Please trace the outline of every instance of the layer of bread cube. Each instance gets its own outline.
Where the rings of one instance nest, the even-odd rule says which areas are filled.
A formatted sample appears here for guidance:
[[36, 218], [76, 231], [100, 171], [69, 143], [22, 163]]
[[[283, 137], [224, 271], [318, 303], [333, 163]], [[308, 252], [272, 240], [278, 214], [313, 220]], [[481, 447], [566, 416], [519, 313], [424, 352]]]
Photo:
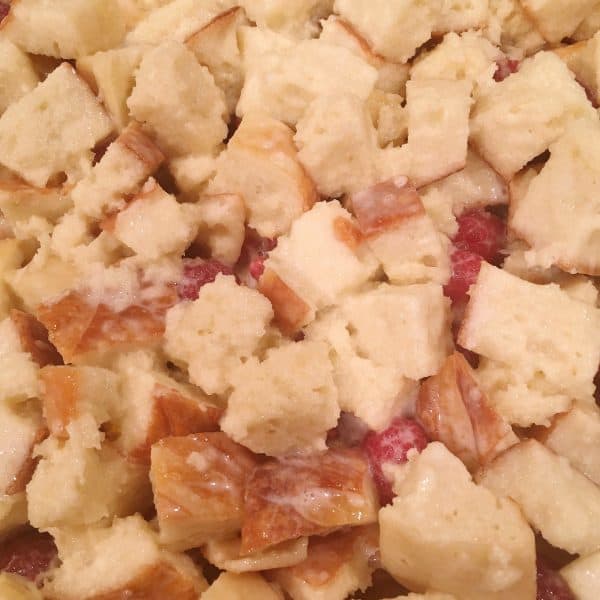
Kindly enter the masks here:
[[0, 540], [4, 539], [20, 528], [27, 524], [28, 521], [26, 495], [24, 491], [20, 493], [9, 495], [0, 495]]
[[261, 111], [246, 115], [228, 144], [227, 148], [218, 158], [216, 175], [208, 189], [208, 193], [234, 193], [242, 196], [247, 212], [248, 224], [265, 237], [275, 237], [288, 231], [293, 221], [312, 206], [317, 198], [313, 182], [307, 175], [298, 159], [292, 129]]
[[[39, 85], [8, 108], [0, 118], [0, 162], [17, 173], [32, 185], [43, 187], [52, 176], [63, 172], [75, 179], [88, 169], [91, 162], [91, 149], [112, 132], [112, 122], [88, 87], [77, 75], [72, 66], [64, 62], [57, 68]], [[63, 96], [71, 100], [66, 103], [62, 101]]]
[[324, 450], [327, 431], [335, 426], [339, 415], [338, 396], [333, 377], [333, 367], [329, 358], [327, 345], [320, 342], [305, 341], [270, 349], [262, 363], [252, 356], [232, 374], [233, 388], [225, 414], [221, 421], [221, 429], [236, 441], [256, 452], [277, 457], [301, 449]]
[[199, 386], [208, 394], [223, 393], [230, 389], [235, 370], [258, 350], [273, 314], [269, 301], [256, 291], [237, 284], [233, 277], [219, 275], [215, 281], [202, 287], [197, 301], [177, 304], [167, 314], [165, 338], [165, 351], [170, 358], [187, 366], [191, 383]]
[[461, 0], [457, 2], [453, 0], [442, 0], [434, 27], [434, 33], [438, 35], [448, 32], [458, 32], [481, 28], [487, 23], [488, 11], [488, 0]]
[[280, 590], [266, 581], [261, 575], [253, 573], [237, 574], [223, 571], [202, 596], [203, 600], [282, 600], [283, 596]]
[[21, 576], [11, 573], [4, 572], [0, 574], [0, 595], [7, 600], [42, 600], [42, 596], [35, 584]]
[[557, 455], [535, 440], [530, 439], [514, 446], [498, 457], [477, 476], [480, 483], [490, 489], [500, 498], [509, 497], [517, 503], [530, 523], [550, 544], [573, 554], [588, 554], [600, 549], [600, 531], [597, 526], [600, 515], [600, 488], [589, 479], [571, 466], [566, 458]]
[[161, 549], [154, 531], [139, 515], [122, 519], [115, 519], [109, 527], [91, 528], [80, 530], [62, 530], [54, 532], [59, 554], [61, 565], [50, 573], [49, 579], [44, 586], [44, 595], [53, 600], [96, 600], [126, 596], [157, 599], [166, 598], [173, 600], [197, 600], [201, 592], [207, 589], [208, 584], [190, 558]]
[[28, 55], [7, 39], [1, 39], [0, 44], [0, 114], [3, 113], [10, 104], [18, 100], [24, 95], [34, 89], [39, 82], [39, 78]]
[[[570, 122], [563, 136], [550, 146], [550, 157], [537, 177], [532, 180], [524, 196], [511, 203], [509, 222], [516, 234], [530, 245], [531, 249], [527, 254], [532, 264], [545, 268], [556, 265], [569, 272], [576, 272], [600, 276], [600, 202], [598, 198], [598, 162], [600, 158], [600, 122], [583, 120]], [[535, 218], [541, 209], [544, 213], [544, 219]]]
[[550, 144], [563, 134], [570, 120], [574, 118], [597, 119], [596, 114], [585, 93], [563, 61], [552, 52], [540, 52], [533, 57], [524, 61], [518, 72], [481, 92], [478, 97], [473, 108], [470, 125], [471, 142], [484, 159], [504, 177], [508, 180], [528, 162], [546, 150]]
[[411, 589], [442, 589], [466, 600], [509, 600], [515, 598], [533, 600], [536, 596], [535, 551], [534, 535], [515, 504], [507, 499], [498, 499], [489, 491], [475, 484], [463, 464], [439, 442], [433, 442], [420, 454], [415, 454], [404, 467], [396, 467], [394, 489], [396, 496], [392, 505], [382, 508], [379, 513], [380, 533], [380, 548], [382, 564], [399, 582]]
[[125, 30], [117, 0], [46, 0], [42, 3], [32, 0], [17, 0], [11, 3], [9, 15], [2, 24], [3, 35], [27, 52], [66, 59], [72, 59], [117, 45], [123, 38]]
[[169, 155], [210, 152], [227, 136], [227, 126], [224, 118], [227, 113], [224, 94], [217, 86], [209, 70], [199, 64], [193, 52], [179, 42], [167, 41], [144, 54], [135, 77], [135, 86], [127, 101], [127, 105], [132, 116], [139, 121], [145, 123], [154, 134], [161, 148]]
[[503, 49], [508, 50], [514, 47], [527, 55], [531, 55], [541, 49], [547, 43], [540, 33], [536, 28], [524, 10], [520, 0], [489, 0], [489, 18], [486, 33], [493, 43], [499, 44]]
[[598, 589], [598, 582], [600, 579], [600, 550], [588, 556], [581, 557], [571, 562], [561, 569], [560, 573], [567, 583], [578, 600], [595, 600]]

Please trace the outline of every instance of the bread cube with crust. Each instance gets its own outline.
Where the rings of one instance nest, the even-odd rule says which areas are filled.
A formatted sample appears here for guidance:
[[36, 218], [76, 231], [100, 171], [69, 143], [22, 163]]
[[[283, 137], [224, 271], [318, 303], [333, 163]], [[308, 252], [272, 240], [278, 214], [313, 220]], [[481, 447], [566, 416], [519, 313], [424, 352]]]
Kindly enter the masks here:
[[170, 156], [194, 153], [211, 153], [227, 135], [227, 126], [224, 118], [227, 113], [224, 94], [217, 86], [212, 75], [206, 67], [199, 65], [193, 52], [179, 42], [167, 41], [144, 54], [135, 78], [135, 86], [126, 103], [133, 117], [147, 126], [154, 134], [160, 147]]
[[[600, 132], [600, 123], [585, 120], [570, 122], [563, 136], [550, 146], [550, 158], [543, 167], [539, 175], [531, 181], [523, 198], [513, 198], [509, 219], [512, 230], [532, 247], [525, 255], [530, 264], [544, 268], [556, 265], [568, 272], [600, 276], [600, 209], [598, 171]], [[533, 215], [538, 214], [542, 209], [546, 217], [542, 220], [533, 220]]]
[[199, 386], [208, 394], [223, 394], [231, 388], [235, 370], [256, 353], [266, 333], [268, 325], [273, 316], [273, 311], [268, 300], [255, 290], [237, 284], [234, 277], [219, 275], [214, 282], [201, 287], [198, 299], [192, 302], [183, 302], [173, 307], [167, 314], [165, 338], [165, 351], [170, 358], [187, 366], [191, 383]]
[[298, 159], [292, 130], [282, 123], [260, 112], [245, 115], [225, 151], [218, 158], [216, 175], [208, 189], [208, 193], [236, 193], [243, 198], [247, 212], [248, 224], [265, 237], [273, 238], [288, 231], [292, 222], [313, 205], [316, 199], [316, 192], [313, 182], [307, 175]]
[[[0, 162], [14, 171], [33, 186], [44, 187], [51, 177], [62, 172], [75, 179], [88, 169], [92, 158], [91, 148], [110, 134], [113, 128], [112, 122], [88, 87], [77, 75], [74, 69], [66, 62], [57, 68], [39, 85], [8, 108], [0, 118]], [[59, 98], [69, 98], [69, 102], [64, 102]]]
[[[471, 117], [471, 142], [482, 157], [490, 163], [492, 167], [508, 180], [528, 162], [543, 152], [562, 135], [572, 119], [577, 118], [597, 120], [597, 116], [584, 91], [566, 66], [553, 52], [540, 52], [532, 58], [525, 60], [517, 73], [481, 92], [474, 105]], [[498, 142], [501, 134], [503, 143]]]
[[534, 600], [536, 592], [535, 557], [535, 542], [533, 533], [517, 507], [510, 499], [496, 499], [490, 491], [475, 484], [463, 464], [439, 442], [432, 442], [419, 454], [415, 453], [406, 465], [395, 468], [394, 491], [396, 495], [392, 505], [382, 508], [379, 513], [381, 558], [383, 567], [398, 581], [410, 589], [442, 589], [466, 600], [482, 600], [519, 598]]
[[584, 555], [597, 551], [600, 547], [600, 532], [597, 525], [600, 514], [600, 488], [589, 479], [571, 466], [566, 458], [557, 455], [534, 439], [529, 439], [512, 447], [498, 457], [478, 474], [478, 480], [500, 498], [509, 497], [518, 504], [529, 522], [552, 545], [571, 553]]
[[274, 586], [268, 583], [261, 575], [253, 573], [236, 574], [229, 572], [223, 572], [219, 576], [202, 596], [202, 600], [282, 600], [284, 595]]
[[598, 581], [600, 577], [600, 550], [588, 556], [578, 558], [568, 564], [560, 570], [560, 573], [578, 600], [594, 600], [597, 594], [598, 585]]
[[39, 82], [39, 78], [28, 55], [7, 39], [1, 39], [0, 44], [0, 114], [2, 114], [10, 104], [18, 100], [24, 95], [34, 89]]
[[488, 0], [461, 0], [457, 2], [453, 0], [442, 0], [437, 20], [434, 27], [434, 34], [443, 34], [447, 32], [459, 32], [482, 28], [487, 23], [488, 11]]
[[324, 450], [327, 431], [336, 425], [340, 410], [337, 401], [338, 394], [333, 379], [333, 367], [329, 358], [328, 346], [321, 342], [304, 341], [270, 349], [262, 363], [252, 356], [232, 374], [233, 387], [224, 416], [221, 420], [221, 429], [233, 439], [254, 451], [272, 456], [281, 456], [299, 450]]
[[116, 0], [45, 0], [41, 2], [34, 0], [16, 0], [10, 3], [10, 12], [2, 24], [2, 34], [23, 50], [30, 53], [66, 59], [72, 59], [112, 47], [120, 43], [125, 33], [125, 29], [119, 5]]
[[226, 539], [235, 535], [241, 529], [244, 512], [244, 497], [247, 481], [258, 462], [250, 451], [232, 441], [222, 432], [174, 437], [166, 437], [152, 447], [150, 474], [158, 519], [161, 543], [180, 550], [197, 547], [213, 539]]
[[60, 530], [53, 532], [58, 549], [61, 565], [52, 571], [44, 586], [44, 595], [53, 600], [97, 600], [130, 596], [151, 599], [168, 598], [174, 600], [196, 600], [209, 585], [189, 557], [162, 549], [153, 530], [140, 516], [136, 515], [122, 519], [115, 519], [110, 527], [95, 528], [91, 527], [83, 530]]
[[520, 0], [489, 0], [489, 16], [485, 35], [494, 43], [501, 46], [505, 50], [517, 49], [527, 55], [533, 54], [542, 48], [546, 42], [525, 11]]

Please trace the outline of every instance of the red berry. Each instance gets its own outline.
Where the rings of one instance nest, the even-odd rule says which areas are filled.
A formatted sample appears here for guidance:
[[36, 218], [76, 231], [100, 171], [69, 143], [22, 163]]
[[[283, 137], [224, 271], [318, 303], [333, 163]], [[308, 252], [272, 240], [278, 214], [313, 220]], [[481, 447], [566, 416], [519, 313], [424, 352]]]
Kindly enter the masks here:
[[250, 274], [254, 279], [258, 281], [262, 275], [264, 271], [264, 263], [266, 259], [266, 256], [259, 256], [251, 261], [249, 266], [249, 270]]
[[10, 3], [8, 2], [0, 1], [0, 24], [4, 19], [9, 13], [10, 11]]
[[52, 537], [48, 534], [39, 532], [35, 530], [28, 530], [0, 545], [0, 570], [20, 575], [32, 581], [36, 580], [39, 575], [49, 569], [57, 554], [57, 550]]
[[364, 439], [363, 445], [369, 460], [373, 476], [379, 492], [380, 501], [382, 505], [390, 503], [393, 498], [391, 483], [383, 473], [383, 463], [390, 463], [399, 464], [407, 461], [407, 454], [412, 448], [420, 452], [426, 447], [428, 440], [424, 430], [414, 419], [400, 417], [393, 420], [391, 425], [386, 429], [380, 432], [370, 431]]
[[231, 276], [233, 272], [231, 268], [216, 260], [190, 259], [184, 259], [183, 272], [183, 277], [178, 286], [178, 293], [180, 298], [184, 300], [194, 300], [198, 298], [200, 288], [204, 285], [213, 282], [220, 273]]
[[544, 560], [538, 557], [537, 562], [537, 593], [536, 600], [575, 600], [575, 597], [567, 583], [557, 571], [552, 570]]
[[453, 250], [451, 257], [451, 264], [452, 272], [450, 280], [444, 287], [444, 294], [455, 302], [461, 301], [466, 299], [469, 288], [476, 280], [481, 266], [482, 258], [477, 254], [463, 250]]
[[454, 246], [459, 249], [471, 252], [479, 255], [485, 260], [492, 263], [496, 262], [506, 241], [506, 226], [502, 220], [489, 212], [480, 209], [466, 212], [457, 218], [459, 229], [453, 240]]
[[497, 66], [496, 70], [494, 74], [494, 81], [500, 82], [507, 78], [510, 75], [518, 71], [520, 64], [519, 60], [510, 59], [506, 57], [496, 61]]

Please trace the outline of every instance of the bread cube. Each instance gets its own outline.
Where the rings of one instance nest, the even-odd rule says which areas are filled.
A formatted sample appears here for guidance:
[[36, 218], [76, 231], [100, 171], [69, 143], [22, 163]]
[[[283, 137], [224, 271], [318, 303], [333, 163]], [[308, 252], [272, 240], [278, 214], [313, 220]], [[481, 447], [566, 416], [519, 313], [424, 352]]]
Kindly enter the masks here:
[[528, 162], [543, 152], [564, 133], [570, 120], [576, 118], [597, 119], [594, 109], [586, 97], [585, 92], [574, 79], [574, 75], [556, 55], [550, 52], [542, 52], [523, 62], [518, 72], [481, 92], [474, 106], [471, 117], [471, 141], [484, 159], [506, 179], [510, 178]]
[[14, 171], [33, 186], [44, 187], [51, 177], [62, 172], [73, 178], [78, 177], [91, 163], [91, 150], [95, 144], [109, 135], [113, 127], [111, 121], [93, 94], [68, 63], [63, 63], [33, 90], [11, 105], [0, 118], [0, 162]]
[[[598, 219], [599, 203], [598, 161], [600, 157], [600, 122], [574, 121], [568, 125], [563, 136], [550, 146], [551, 156], [537, 177], [532, 180], [523, 198], [511, 203], [510, 227], [532, 247], [527, 256], [532, 264], [545, 268], [555, 265], [571, 273], [576, 272], [600, 276], [600, 223]], [[545, 218], [541, 220], [532, 217], [544, 211]]]
[[221, 429], [236, 441], [256, 452], [276, 456], [280, 456], [299, 450], [324, 450], [327, 431], [335, 426], [340, 413], [337, 401], [337, 391], [333, 379], [333, 369], [326, 344], [320, 342], [305, 341], [270, 349], [262, 363], [252, 356], [232, 374], [233, 388], [225, 414], [221, 421]]
[[130, 121], [129, 111], [126, 102], [133, 89], [135, 81], [134, 74], [140, 63], [145, 50], [143, 46], [131, 46], [122, 48], [117, 48], [82, 57], [77, 60], [76, 67], [79, 74], [97, 93], [105, 108], [112, 118], [118, 130], [123, 130]]
[[150, 474], [154, 493], [154, 501], [157, 512], [161, 543], [182, 550], [200, 546], [210, 540], [232, 537], [241, 529], [244, 510], [244, 495], [248, 478], [258, 462], [251, 452], [230, 440], [223, 432], [175, 437], [166, 437], [152, 447]]
[[[346, 47], [331, 44], [319, 39], [306, 40], [293, 44], [284, 38], [284, 42], [267, 42], [267, 48], [261, 34], [243, 35], [243, 51], [245, 70], [244, 84], [236, 112], [241, 118], [250, 112], [263, 111], [273, 117], [293, 126], [300, 119], [311, 102], [321, 96], [352, 94], [365, 101], [377, 81], [377, 70]], [[351, 78], [344, 76], [348, 73], [354, 74]]]
[[378, 500], [365, 455], [359, 449], [332, 449], [320, 454], [288, 456], [284, 459], [265, 462], [255, 469], [248, 480], [245, 501], [241, 554], [252, 553], [298, 537], [317, 534], [322, 535], [341, 527], [372, 524], [377, 520]]
[[368, 42], [374, 51], [393, 62], [405, 63], [414, 55], [418, 47], [429, 40], [439, 18], [439, 14], [442, 4], [440, 0], [433, 0], [426, 2], [422, 2], [415, 0], [403, 0], [391, 3], [384, 0], [335, 0], [334, 10], [353, 26]]
[[479, 482], [501, 498], [506, 497], [512, 498], [520, 507], [528, 521], [550, 544], [573, 554], [589, 554], [600, 549], [600, 531], [597, 526], [600, 515], [600, 488], [569, 464], [566, 458], [560, 457], [535, 440], [530, 439], [514, 446], [499, 456], [478, 475]]
[[110, 527], [100, 528], [88, 528], [73, 535], [69, 530], [55, 532], [61, 565], [51, 572], [49, 581], [44, 584], [44, 595], [52, 599], [71, 600], [99, 600], [103, 598], [116, 598], [129, 595], [144, 598], [168, 598], [172, 600], [197, 600], [201, 592], [208, 588], [208, 584], [189, 557], [162, 549], [159, 545], [155, 534], [150, 527], [139, 515], [121, 519], [115, 519]]
[[593, 37], [600, 29], [600, 6], [596, 5], [581, 22], [570, 37], [574, 40], [579, 41], [587, 40]]
[[272, 579], [279, 584], [294, 600], [323, 600], [344, 599], [359, 590], [364, 592], [371, 584], [374, 567], [369, 561], [378, 544], [378, 530], [376, 526], [355, 527], [323, 537], [314, 536], [310, 539], [307, 559], [297, 565], [272, 571]]
[[480, 29], [487, 23], [488, 11], [488, 0], [462, 0], [459, 2], [452, 0], [442, 0], [441, 7], [434, 28], [435, 35], [453, 31], [466, 31], [472, 29]]
[[193, 53], [181, 43], [168, 41], [144, 54], [136, 75], [135, 86], [126, 103], [132, 116], [139, 121], [145, 123], [154, 134], [160, 146], [167, 154], [175, 156], [190, 153], [210, 153], [227, 136], [227, 126], [224, 119], [226, 112], [224, 94], [216, 85], [213, 77], [206, 67], [199, 65]]
[[42, 594], [33, 583], [18, 575], [4, 572], [0, 576], [0, 596], [6, 600], [42, 600]]
[[600, 551], [585, 557], [581, 557], [571, 562], [561, 569], [560, 573], [567, 583], [578, 600], [594, 600], [597, 595], [598, 585], [598, 581], [600, 577]]
[[10, 104], [16, 101], [36, 87], [39, 81], [39, 78], [28, 55], [7, 39], [1, 39], [0, 44], [0, 114], [2, 114]]
[[225, 150], [218, 158], [216, 176], [208, 188], [208, 193], [236, 193], [243, 198], [247, 212], [248, 224], [265, 237], [273, 238], [288, 231], [292, 222], [313, 205], [316, 199], [316, 191], [313, 183], [307, 175], [298, 159], [291, 128], [263, 113], [253, 113], [245, 116]]
[[0, 540], [10, 536], [15, 531], [27, 524], [28, 520], [26, 497], [25, 492], [16, 494], [0, 496]]
[[18, 0], [11, 3], [9, 15], [2, 25], [2, 34], [26, 52], [66, 59], [72, 59], [112, 47], [120, 43], [126, 32], [117, 0], [45, 0], [41, 3], [36, 0]]
[[450, 273], [449, 261], [446, 242], [436, 230], [433, 222], [427, 214], [416, 190], [408, 181], [407, 177], [397, 177], [352, 194], [349, 200], [360, 230], [374, 254], [381, 262], [388, 279], [394, 284], [404, 284], [432, 282], [444, 283], [449, 279]]
[[219, 576], [202, 596], [202, 600], [282, 600], [283, 596], [279, 590], [265, 580], [261, 575], [252, 573], [238, 574], [223, 572]]
[[256, 291], [236, 283], [233, 277], [219, 275], [215, 281], [202, 287], [197, 300], [176, 305], [167, 314], [165, 338], [165, 350], [170, 358], [187, 366], [191, 383], [199, 386], [208, 394], [221, 394], [230, 390], [235, 369], [240, 366], [258, 350], [273, 314], [269, 301]]

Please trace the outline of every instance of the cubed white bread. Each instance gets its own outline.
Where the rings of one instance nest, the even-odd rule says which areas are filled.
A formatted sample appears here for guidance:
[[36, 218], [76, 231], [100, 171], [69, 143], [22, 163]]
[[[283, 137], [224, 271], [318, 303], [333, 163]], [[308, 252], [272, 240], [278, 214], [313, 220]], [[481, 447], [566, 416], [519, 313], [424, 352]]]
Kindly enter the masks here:
[[524, 10], [536, 27], [547, 41], [553, 43], [558, 43], [563, 39], [571, 35], [585, 18], [590, 14], [597, 4], [597, 0], [520, 0]]
[[584, 555], [597, 551], [600, 547], [600, 530], [597, 525], [600, 517], [600, 488], [581, 473], [572, 467], [567, 459], [557, 455], [535, 440], [530, 439], [514, 446], [498, 457], [477, 476], [480, 483], [494, 492], [499, 498], [508, 497], [513, 499], [520, 507], [528, 521], [552, 545], [571, 553]]
[[77, 60], [76, 67], [78, 72], [96, 92], [107, 111], [110, 115], [119, 131], [126, 127], [130, 119], [129, 111], [126, 102], [133, 89], [135, 81], [135, 71], [138, 67], [146, 49], [142, 46], [132, 46], [121, 48], [117, 48], [82, 57]]
[[284, 455], [301, 449], [324, 450], [327, 431], [336, 425], [340, 412], [337, 400], [338, 394], [333, 378], [333, 366], [329, 358], [329, 347], [322, 342], [304, 341], [269, 350], [265, 359], [261, 362], [252, 357], [233, 373], [233, 391], [230, 396], [227, 409], [221, 423], [221, 429], [239, 443], [256, 452], [276, 456]]
[[53, 175], [65, 173], [72, 179], [89, 169], [92, 158], [91, 148], [110, 134], [113, 128], [112, 122], [88, 87], [77, 75], [74, 69], [66, 62], [56, 69], [38, 86], [9, 107], [0, 118], [0, 161], [33, 185], [43, 188]]
[[597, 121], [597, 116], [582, 87], [575, 81], [574, 76], [564, 63], [553, 52], [540, 52], [532, 58], [525, 60], [517, 73], [481, 92], [474, 105], [471, 120], [471, 141], [484, 159], [504, 177], [508, 180], [528, 162], [543, 152], [559, 137], [563, 134], [570, 120], [578, 117]]
[[150, 485], [147, 468], [130, 463], [114, 449], [108, 446], [100, 447], [101, 434], [97, 433], [97, 448], [86, 447], [90, 436], [82, 444], [82, 438], [77, 435], [62, 443], [52, 436], [37, 447], [37, 453], [41, 458], [27, 487], [28, 514], [31, 524], [35, 527], [41, 529], [87, 526], [117, 516], [123, 516], [147, 510], [152, 502]]
[[411, 155], [410, 179], [418, 187], [440, 179], [464, 168], [466, 164], [467, 146], [469, 135], [469, 115], [472, 103], [471, 96], [472, 84], [468, 81], [454, 81], [441, 79], [431, 80], [411, 80], [406, 85], [408, 116], [408, 144]]
[[577, 399], [587, 400], [594, 392], [593, 380], [600, 360], [600, 310], [571, 298], [555, 284], [545, 285], [532, 284], [496, 267], [483, 263], [476, 283], [470, 293], [471, 299], [458, 336], [459, 344], [511, 369], [524, 381], [538, 380], [538, 384], [550, 394], [561, 393]]
[[252, 573], [240, 574], [236, 574], [228, 572], [223, 572], [219, 576], [202, 596], [202, 600], [283, 600], [283, 595], [280, 590], [266, 581], [261, 575]]
[[314, 204], [317, 196], [313, 182], [307, 175], [298, 159], [292, 130], [281, 122], [261, 112], [246, 114], [225, 150], [217, 159], [217, 174], [208, 187], [208, 193], [236, 193], [243, 198], [247, 212], [248, 224], [265, 237], [273, 238], [288, 231], [293, 221]]
[[[600, 170], [600, 124], [598, 120], [591, 122], [586, 120], [570, 122], [563, 136], [550, 146], [551, 155], [538, 176], [531, 181], [523, 198], [512, 198], [509, 222], [514, 232], [532, 247], [526, 256], [533, 265], [545, 268], [555, 265], [571, 273], [577, 272], [592, 275], [600, 275], [600, 186], [599, 178]], [[541, 211], [544, 215], [544, 219], [535, 218]]]
[[18, 100], [27, 93], [34, 89], [39, 82], [39, 78], [28, 55], [7, 39], [2, 39], [0, 42], [0, 114], [3, 113], [10, 104]]
[[6, 600], [42, 600], [42, 594], [35, 584], [21, 576], [4, 572], [0, 574], [0, 596]]
[[445, 35], [441, 43], [428, 53], [424, 53], [413, 63], [410, 73], [411, 80], [439, 79], [464, 80], [481, 87], [489, 86], [497, 66], [496, 61], [503, 57], [502, 51], [478, 32], [468, 31], [460, 35], [452, 32]]
[[67, 59], [72, 59], [117, 45], [122, 39], [125, 33], [125, 28], [121, 17], [120, 6], [116, 0], [44, 0], [40, 2], [36, 0], [17, 0], [11, 3], [9, 15], [2, 23], [3, 34], [26, 52]]
[[[239, 117], [254, 111], [262, 111], [293, 126], [301, 118], [308, 105], [316, 98], [324, 95], [353, 94], [364, 101], [370, 94], [377, 80], [377, 70], [347, 48], [317, 39], [305, 40], [291, 44], [288, 39], [273, 41], [273, 33], [264, 40], [265, 34], [249, 28], [242, 28], [242, 47], [245, 69], [245, 80], [236, 112]], [[353, 77], [347, 77], [346, 73], [352, 73]]]
[[[341, 305], [341, 311], [348, 322], [354, 346], [359, 355], [370, 359], [376, 364], [393, 368], [405, 377], [415, 380], [432, 375], [438, 371], [450, 349], [448, 320], [449, 302], [443, 295], [441, 285], [430, 283], [405, 286], [395, 286], [384, 284], [370, 291], [348, 297]], [[411, 348], [410, 353], [405, 350]]]
[[244, 77], [242, 59], [237, 37], [238, 31], [241, 26], [250, 24], [242, 7], [238, 6], [220, 14], [186, 39], [186, 45], [194, 54], [199, 62], [209, 68], [217, 85], [224, 91], [228, 113], [233, 114], [240, 96]]
[[298, 159], [314, 182], [320, 195], [330, 197], [337, 197], [360, 190], [377, 182], [379, 178], [378, 167], [378, 157], [379, 149], [376, 131], [367, 111], [364, 101], [354, 95], [345, 94], [332, 96], [322, 95], [308, 106], [304, 115], [298, 122], [294, 139], [299, 150]]
[[568, 564], [559, 571], [578, 600], [595, 600], [600, 584], [600, 550], [588, 556], [581, 557]]
[[192, 153], [211, 153], [227, 135], [227, 126], [224, 118], [227, 113], [224, 93], [215, 83], [214, 78], [206, 67], [200, 65], [192, 51], [180, 42], [168, 41], [144, 54], [135, 78], [135, 86], [126, 103], [132, 116], [145, 124], [154, 133], [161, 148], [168, 154], [173, 156]]
[[406, 63], [415, 53], [418, 47], [429, 40], [439, 18], [439, 12], [442, 6], [441, 0], [431, 0], [424, 2], [417, 0], [400, 0], [393, 2], [382, 0], [336, 0], [334, 10], [353, 26], [368, 42], [374, 51], [393, 62]]
[[464, 600], [534, 600], [536, 593], [535, 544], [534, 535], [518, 508], [510, 499], [498, 499], [488, 490], [475, 484], [464, 465], [439, 442], [433, 442], [420, 454], [415, 453], [405, 466], [395, 468], [394, 491], [396, 495], [392, 505], [382, 508], [379, 513], [380, 533], [380, 547], [382, 566], [401, 583], [411, 589], [442, 589]]
[[404, 103], [404, 99], [400, 94], [385, 92], [379, 89], [375, 89], [370, 95], [366, 103], [372, 121], [377, 131], [377, 138], [380, 147], [384, 148], [388, 146], [399, 146], [405, 143], [408, 138], [408, 111]]
[[104, 214], [116, 212], [125, 206], [125, 196], [137, 192], [139, 188], [158, 167], [164, 158], [163, 154], [150, 138], [143, 132], [139, 124], [134, 122], [128, 125], [115, 141], [111, 143], [102, 157], [87, 176], [80, 181], [70, 193], [77, 211], [99, 220]]
[[122, 519], [115, 519], [110, 527], [75, 530], [59, 530], [53, 532], [59, 552], [60, 566], [51, 572], [49, 579], [44, 586], [44, 596], [54, 600], [95, 600], [132, 594], [145, 598], [168, 598], [172, 600], [197, 600], [199, 596], [209, 585], [189, 557], [161, 549], [154, 532], [139, 515]]
[[25, 491], [17, 494], [0, 496], [0, 541], [11, 535], [16, 530], [27, 524], [28, 520], [26, 496]]
[[570, 37], [574, 40], [579, 41], [587, 40], [593, 37], [600, 29], [600, 5], [596, 5], [587, 15]]
[[[168, 164], [168, 169], [174, 180], [176, 185], [182, 196], [192, 198], [205, 189], [210, 179], [216, 174], [217, 165], [216, 156], [212, 154], [197, 154], [195, 155], [188, 155], [172, 158]], [[218, 147], [215, 154], [219, 153], [222, 148]]]
[[235, 369], [257, 352], [274, 313], [268, 300], [257, 291], [238, 285], [233, 277], [219, 275], [215, 281], [202, 287], [197, 300], [178, 304], [169, 310], [166, 317], [165, 350], [171, 359], [187, 366], [191, 383], [199, 386], [208, 394], [221, 394], [230, 389]]
[[[374, 275], [378, 267], [378, 262], [363, 242], [355, 221], [350, 213], [336, 200], [329, 202], [320, 202], [293, 223], [289, 234], [279, 238], [277, 247], [269, 253], [269, 257], [265, 263], [265, 269], [274, 273], [305, 302], [315, 308], [322, 308], [337, 303], [340, 297], [357, 289]], [[258, 288], [271, 299], [276, 313], [285, 312], [285, 306], [280, 306], [277, 297], [270, 292], [268, 279], [262, 278]]]
[[433, 222], [427, 213], [416, 190], [408, 181], [406, 177], [401, 176], [377, 184], [352, 195], [349, 200], [353, 211], [357, 218], [359, 229], [373, 253], [381, 263], [388, 278], [394, 284], [426, 283], [427, 282], [446, 283], [450, 276], [450, 269], [446, 238], [439, 234]]
[[332, 16], [321, 22], [322, 28], [320, 39], [330, 44], [346, 47], [378, 70], [378, 78], [376, 84], [377, 89], [391, 93], [404, 93], [404, 89], [409, 73], [408, 65], [389, 61], [373, 51], [365, 39], [347, 22], [336, 16]]
[[448, 32], [458, 32], [481, 28], [487, 23], [488, 13], [488, 0], [462, 0], [458, 1], [452, 0], [442, 0], [441, 5], [434, 28], [434, 33], [439, 35]]

